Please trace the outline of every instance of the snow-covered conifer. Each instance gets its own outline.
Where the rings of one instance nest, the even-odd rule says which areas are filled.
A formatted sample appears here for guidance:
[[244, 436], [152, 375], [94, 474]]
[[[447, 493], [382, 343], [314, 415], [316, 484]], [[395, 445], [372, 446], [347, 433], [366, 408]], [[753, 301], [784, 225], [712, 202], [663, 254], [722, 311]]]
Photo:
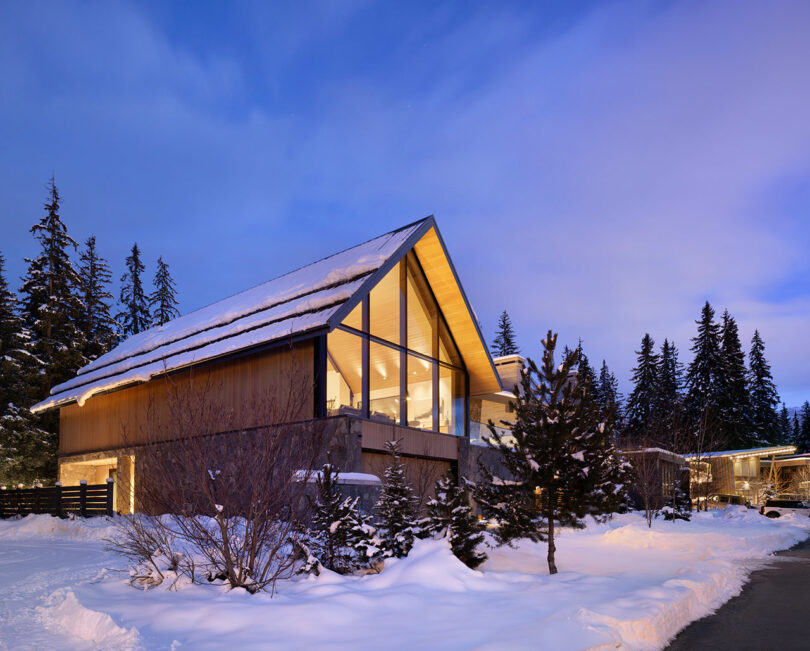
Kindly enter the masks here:
[[521, 375], [521, 390], [515, 400], [515, 419], [510, 434], [500, 434], [491, 422], [489, 444], [501, 452], [506, 477], [496, 476], [483, 464], [479, 466], [485, 479], [475, 486], [475, 496], [485, 515], [498, 521], [493, 534], [502, 545], [520, 538], [548, 542], [548, 562], [550, 574], [556, 573], [555, 552], [555, 526], [582, 528], [584, 516], [605, 517], [623, 503], [630, 478], [629, 464], [620, 461], [612, 444], [614, 419], [603, 420], [588, 382], [577, 382], [571, 372], [576, 360], [576, 352], [569, 352], [558, 366], [554, 359], [557, 336], [550, 331], [544, 341], [543, 363], [539, 368], [530, 358]]
[[121, 277], [121, 288], [119, 301], [122, 309], [117, 318], [124, 336], [136, 334], [149, 328], [151, 324], [151, 318], [148, 307], [147, 298], [144, 292], [142, 277], [145, 268], [141, 260], [141, 254], [136, 242], [132, 248], [130, 254], [126, 259], [126, 266], [127, 270]]
[[800, 420], [801, 422], [795, 444], [799, 453], [805, 453], [810, 452], [810, 402], [805, 401], [802, 406], [800, 412], [801, 415]]
[[115, 345], [117, 338], [115, 332], [116, 324], [111, 315], [111, 308], [113, 297], [109, 290], [111, 279], [111, 272], [108, 262], [97, 253], [95, 236], [91, 236], [86, 240], [84, 249], [80, 257], [79, 273], [82, 308], [78, 322], [86, 340], [85, 355], [90, 361], [107, 352]]
[[691, 349], [694, 355], [693, 359], [688, 368], [686, 378], [686, 393], [685, 404], [692, 422], [697, 423], [703, 413], [717, 418], [719, 410], [720, 379], [722, 371], [720, 352], [720, 327], [714, 320], [715, 311], [707, 301], [701, 311], [701, 318], [697, 321], [698, 329], [697, 335], [692, 339], [693, 344]]
[[381, 543], [381, 548], [385, 557], [402, 557], [407, 555], [413, 544], [415, 536], [418, 532], [415, 509], [416, 500], [412, 489], [406, 480], [404, 466], [400, 458], [399, 441], [388, 441], [385, 448], [391, 456], [391, 460], [384, 473], [383, 485], [375, 509], [380, 527], [379, 535]]
[[454, 555], [471, 568], [475, 568], [486, 559], [486, 554], [479, 549], [484, 538], [482, 525], [474, 514], [470, 505], [467, 492], [456, 483], [452, 475], [448, 474], [436, 481], [435, 496], [428, 501], [429, 514], [422, 524], [423, 530], [430, 535], [448, 538]]
[[324, 464], [316, 479], [317, 496], [311, 527], [312, 534], [310, 548], [326, 568], [339, 573], [346, 573], [352, 570], [353, 555], [349, 546], [349, 537], [355, 523], [355, 515], [357, 499], [343, 497], [338, 485], [339, 470], [330, 464]]
[[160, 256], [157, 262], [157, 269], [154, 280], [154, 291], [149, 297], [149, 306], [151, 310], [151, 320], [154, 325], [162, 325], [179, 316], [179, 312], [177, 308], [176, 288], [173, 280], [170, 274], [168, 265]]

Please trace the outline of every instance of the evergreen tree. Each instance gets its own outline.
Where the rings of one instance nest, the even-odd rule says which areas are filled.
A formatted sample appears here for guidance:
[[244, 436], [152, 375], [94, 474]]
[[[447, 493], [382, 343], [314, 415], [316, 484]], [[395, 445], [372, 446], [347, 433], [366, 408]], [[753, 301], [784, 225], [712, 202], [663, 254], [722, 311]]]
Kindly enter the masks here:
[[721, 371], [719, 378], [719, 407], [718, 422], [720, 429], [719, 436], [726, 446], [732, 449], [742, 449], [751, 445], [750, 399], [746, 377], [745, 358], [740, 341], [736, 322], [726, 309], [723, 315], [720, 337], [721, 343], [720, 351]]
[[82, 310], [79, 321], [79, 326], [83, 331], [86, 342], [85, 357], [90, 360], [95, 359], [110, 350], [115, 344], [117, 338], [115, 332], [116, 324], [110, 313], [113, 296], [108, 290], [111, 280], [111, 273], [107, 261], [97, 253], [95, 236], [90, 236], [85, 243], [85, 250], [81, 253], [79, 271], [82, 301]]
[[[666, 338], [661, 348], [658, 368], [657, 385], [657, 391], [655, 403], [656, 420], [661, 424], [665, 434], [671, 434], [675, 425], [674, 421], [675, 415], [681, 404], [682, 399], [681, 392], [683, 384], [683, 367], [678, 358], [678, 348]], [[669, 445], [672, 441], [664, 441]]]
[[491, 347], [493, 357], [499, 357], [518, 354], [519, 352], [515, 339], [515, 335], [510, 318], [506, 310], [504, 310], [499, 319], [496, 334]]
[[52, 178], [48, 186], [48, 201], [44, 204], [45, 214], [30, 230], [41, 247], [40, 254], [35, 258], [26, 260], [28, 268], [21, 287], [23, 320], [32, 344], [30, 363], [40, 366], [37, 370], [38, 381], [33, 389], [35, 400], [44, 398], [52, 386], [70, 379], [86, 361], [82, 353], [84, 346], [83, 336], [77, 325], [82, 309], [79, 293], [81, 285], [78, 273], [71, 262], [69, 252], [76, 247], [76, 242], [68, 235], [66, 227], [60, 216], [60, 196]]
[[801, 428], [797, 411], [794, 411], [792, 420], [792, 424], [791, 443], [798, 447], [801, 436]]
[[557, 572], [555, 557], [555, 526], [582, 528], [584, 516], [590, 514], [600, 518], [621, 506], [629, 477], [627, 464], [619, 461], [611, 444], [613, 419], [603, 420], [587, 382], [572, 382], [570, 372], [576, 361], [576, 353], [568, 353], [558, 367], [554, 360], [557, 336], [549, 332], [544, 342], [543, 362], [540, 368], [530, 358], [521, 374], [521, 388], [515, 402], [515, 420], [511, 433], [502, 436], [491, 421], [489, 444], [501, 453], [504, 466], [511, 478], [507, 480], [497, 477], [483, 464], [479, 466], [484, 479], [475, 488], [476, 499], [487, 517], [494, 518], [499, 526], [492, 530], [496, 540], [503, 545], [520, 538], [548, 542], [548, 564], [551, 575]]
[[775, 445], [783, 445], [790, 444], [792, 437], [792, 425], [787, 408], [783, 402], [778, 417], [778, 426], [777, 433], [778, 437], [773, 442]]
[[412, 490], [405, 477], [404, 463], [400, 460], [399, 441], [388, 441], [385, 446], [392, 459], [384, 473], [383, 485], [375, 509], [381, 529], [379, 536], [384, 557], [405, 557], [412, 547], [417, 532], [415, 507], [416, 501]]
[[748, 382], [751, 394], [751, 426], [755, 444], [766, 445], [778, 437], [779, 425], [776, 409], [780, 401], [771, 373], [770, 366], [764, 355], [764, 342], [758, 332], [755, 330], [749, 355], [749, 365]]
[[55, 479], [57, 465], [56, 454], [58, 439], [58, 412], [54, 411], [34, 417], [27, 411], [31, 405], [47, 396], [50, 388], [71, 378], [86, 362], [84, 337], [78, 325], [82, 309], [79, 276], [70, 259], [70, 248], [77, 248], [60, 216], [60, 197], [52, 177], [49, 183], [44, 216], [30, 229], [41, 248], [38, 257], [25, 260], [28, 265], [21, 289], [21, 314], [25, 339], [24, 390], [13, 414], [7, 414], [5, 427], [15, 432], [18, 463], [15, 472], [22, 482], [37, 480], [48, 481]]
[[627, 424], [627, 435], [637, 438], [656, 435], [656, 404], [659, 393], [658, 381], [659, 369], [659, 358], [654, 349], [654, 340], [646, 333], [642, 339], [640, 351], [636, 351], [637, 357], [637, 364], [632, 373], [633, 389], [628, 397], [625, 413]]
[[339, 471], [330, 464], [324, 464], [316, 479], [317, 496], [311, 525], [312, 537], [312, 550], [325, 568], [340, 573], [349, 573], [353, 568], [354, 555], [349, 545], [351, 536], [356, 520], [356, 509], [357, 499], [343, 498], [338, 485]]
[[154, 291], [149, 298], [149, 306], [151, 310], [151, 320], [154, 325], [162, 325], [179, 316], [179, 312], [177, 308], [178, 300], [177, 302], [175, 284], [170, 274], [168, 264], [163, 261], [162, 257], [159, 257], [157, 263], [157, 269], [154, 280]]
[[149, 328], [151, 319], [149, 312], [147, 301], [142, 282], [142, 274], [145, 268], [141, 260], [139, 249], [136, 242], [132, 247], [130, 255], [126, 259], [127, 270], [121, 277], [121, 289], [119, 301], [123, 309], [116, 317], [121, 326], [123, 335], [127, 336], [141, 332]]
[[801, 408], [801, 423], [800, 432], [795, 444], [799, 453], [806, 453], [810, 452], [810, 402], [805, 401]]
[[608, 367], [605, 360], [603, 360], [598, 379], [594, 387], [594, 396], [599, 405], [605, 410], [612, 406], [618, 409], [621, 405], [621, 395], [619, 391], [618, 381], [615, 376]]
[[486, 560], [486, 554], [478, 549], [484, 539], [483, 527], [474, 514], [468, 500], [466, 491], [457, 485], [450, 473], [436, 481], [435, 496], [428, 501], [429, 515], [422, 529], [430, 535], [448, 538], [454, 555], [469, 567], [474, 568]]
[[576, 351], [576, 359], [577, 375], [580, 382], [587, 382], [592, 389], [595, 397], [597, 390], [597, 380], [595, 372], [582, 348], [582, 341], [580, 338]]
[[702, 309], [700, 319], [696, 322], [698, 326], [697, 336], [692, 339], [692, 350], [694, 357], [687, 370], [685, 405], [693, 423], [697, 424], [703, 415], [715, 420], [719, 414], [719, 399], [721, 370], [720, 343], [720, 326], [714, 322], [714, 310], [707, 301]]

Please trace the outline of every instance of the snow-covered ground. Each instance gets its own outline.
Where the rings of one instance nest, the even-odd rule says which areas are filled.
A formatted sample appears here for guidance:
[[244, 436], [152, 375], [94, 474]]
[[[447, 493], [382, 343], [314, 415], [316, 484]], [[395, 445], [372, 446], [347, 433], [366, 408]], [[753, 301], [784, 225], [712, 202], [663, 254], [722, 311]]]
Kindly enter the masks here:
[[112, 533], [110, 521], [67, 522], [46, 516], [31, 516], [21, 521], [0, 521], [0, 649], [260, 649], [574, 649], [597, 648], [653, 649], [662, 647], [683, 625], [708, 613], [739, 592], [749, 572], [764, 563], [771, 552], [790, 546], [810, 534], [810, 519], [789, 516], [773, 521], [740, 506], [698, 515], [690, 523], [656, 521], [650, 531], [640, 514], [626, 514], [582, 531], [564, 531], [558, 542], [558, 575], [548, 576], [544, 544], [493, 549], [481, 572], [470, 570], [456, 560], [443, 542], [420, 540], [408, 558], [390, 562], [379, 576], [345, 577], [329, 574], [281, 583], [275, 597], [226, 590], [220, 586], [187, 586], [175, 592], [160, 588], [144, 592], [128, 586], [124, 560], [105, 549], [104, 538]]

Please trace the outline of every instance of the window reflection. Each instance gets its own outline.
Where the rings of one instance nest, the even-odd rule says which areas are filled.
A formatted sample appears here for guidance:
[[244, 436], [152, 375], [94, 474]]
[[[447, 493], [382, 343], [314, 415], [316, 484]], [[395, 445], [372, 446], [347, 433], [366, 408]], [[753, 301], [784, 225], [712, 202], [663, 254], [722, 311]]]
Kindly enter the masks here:
[[464, 435], [465, 379], [463, 372], [439, 365], [439, 403], [438, 407], [439, 419], [438, 431], [457, 435]]
[[327, 334], [327, 411], [330, 415], [341, 414], [351, 414], [360, 415], [362, 392], [362, 337], [337, 329]]
[[369, 296], [370, 312], [370, 334], [379, 338], [396, 344], [400, 344], [400, 268], [397, 264], [371, 291]]

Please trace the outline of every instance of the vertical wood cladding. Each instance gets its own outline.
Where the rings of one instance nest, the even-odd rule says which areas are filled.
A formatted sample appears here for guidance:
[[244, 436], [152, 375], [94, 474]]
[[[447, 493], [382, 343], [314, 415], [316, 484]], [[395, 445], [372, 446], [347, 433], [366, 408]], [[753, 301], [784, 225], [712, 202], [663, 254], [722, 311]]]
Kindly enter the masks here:
[[60, 455], [74, 454], [121, 448], [146, 442], [150, 427], [154, 437], [154, 424], [169, 421], [178, 394], [190, 395], [195, 391], [213, 401], [216, 405], [203, 433], [211, 433], [239, 427], [253, 427], [267, 424], [268, 412], [278, 412], [278, 408], [262, 409], [263, 404], [284, 404], [285, 414], [291, 421], [313, 417], [313, 347], [311, 342], [296, 343], [295, 349], [280, 348], [234, 359], [218, 362], [156, 378], [146, 383], [90, 398], [82, 407], [72, 404], [60, 409]]

